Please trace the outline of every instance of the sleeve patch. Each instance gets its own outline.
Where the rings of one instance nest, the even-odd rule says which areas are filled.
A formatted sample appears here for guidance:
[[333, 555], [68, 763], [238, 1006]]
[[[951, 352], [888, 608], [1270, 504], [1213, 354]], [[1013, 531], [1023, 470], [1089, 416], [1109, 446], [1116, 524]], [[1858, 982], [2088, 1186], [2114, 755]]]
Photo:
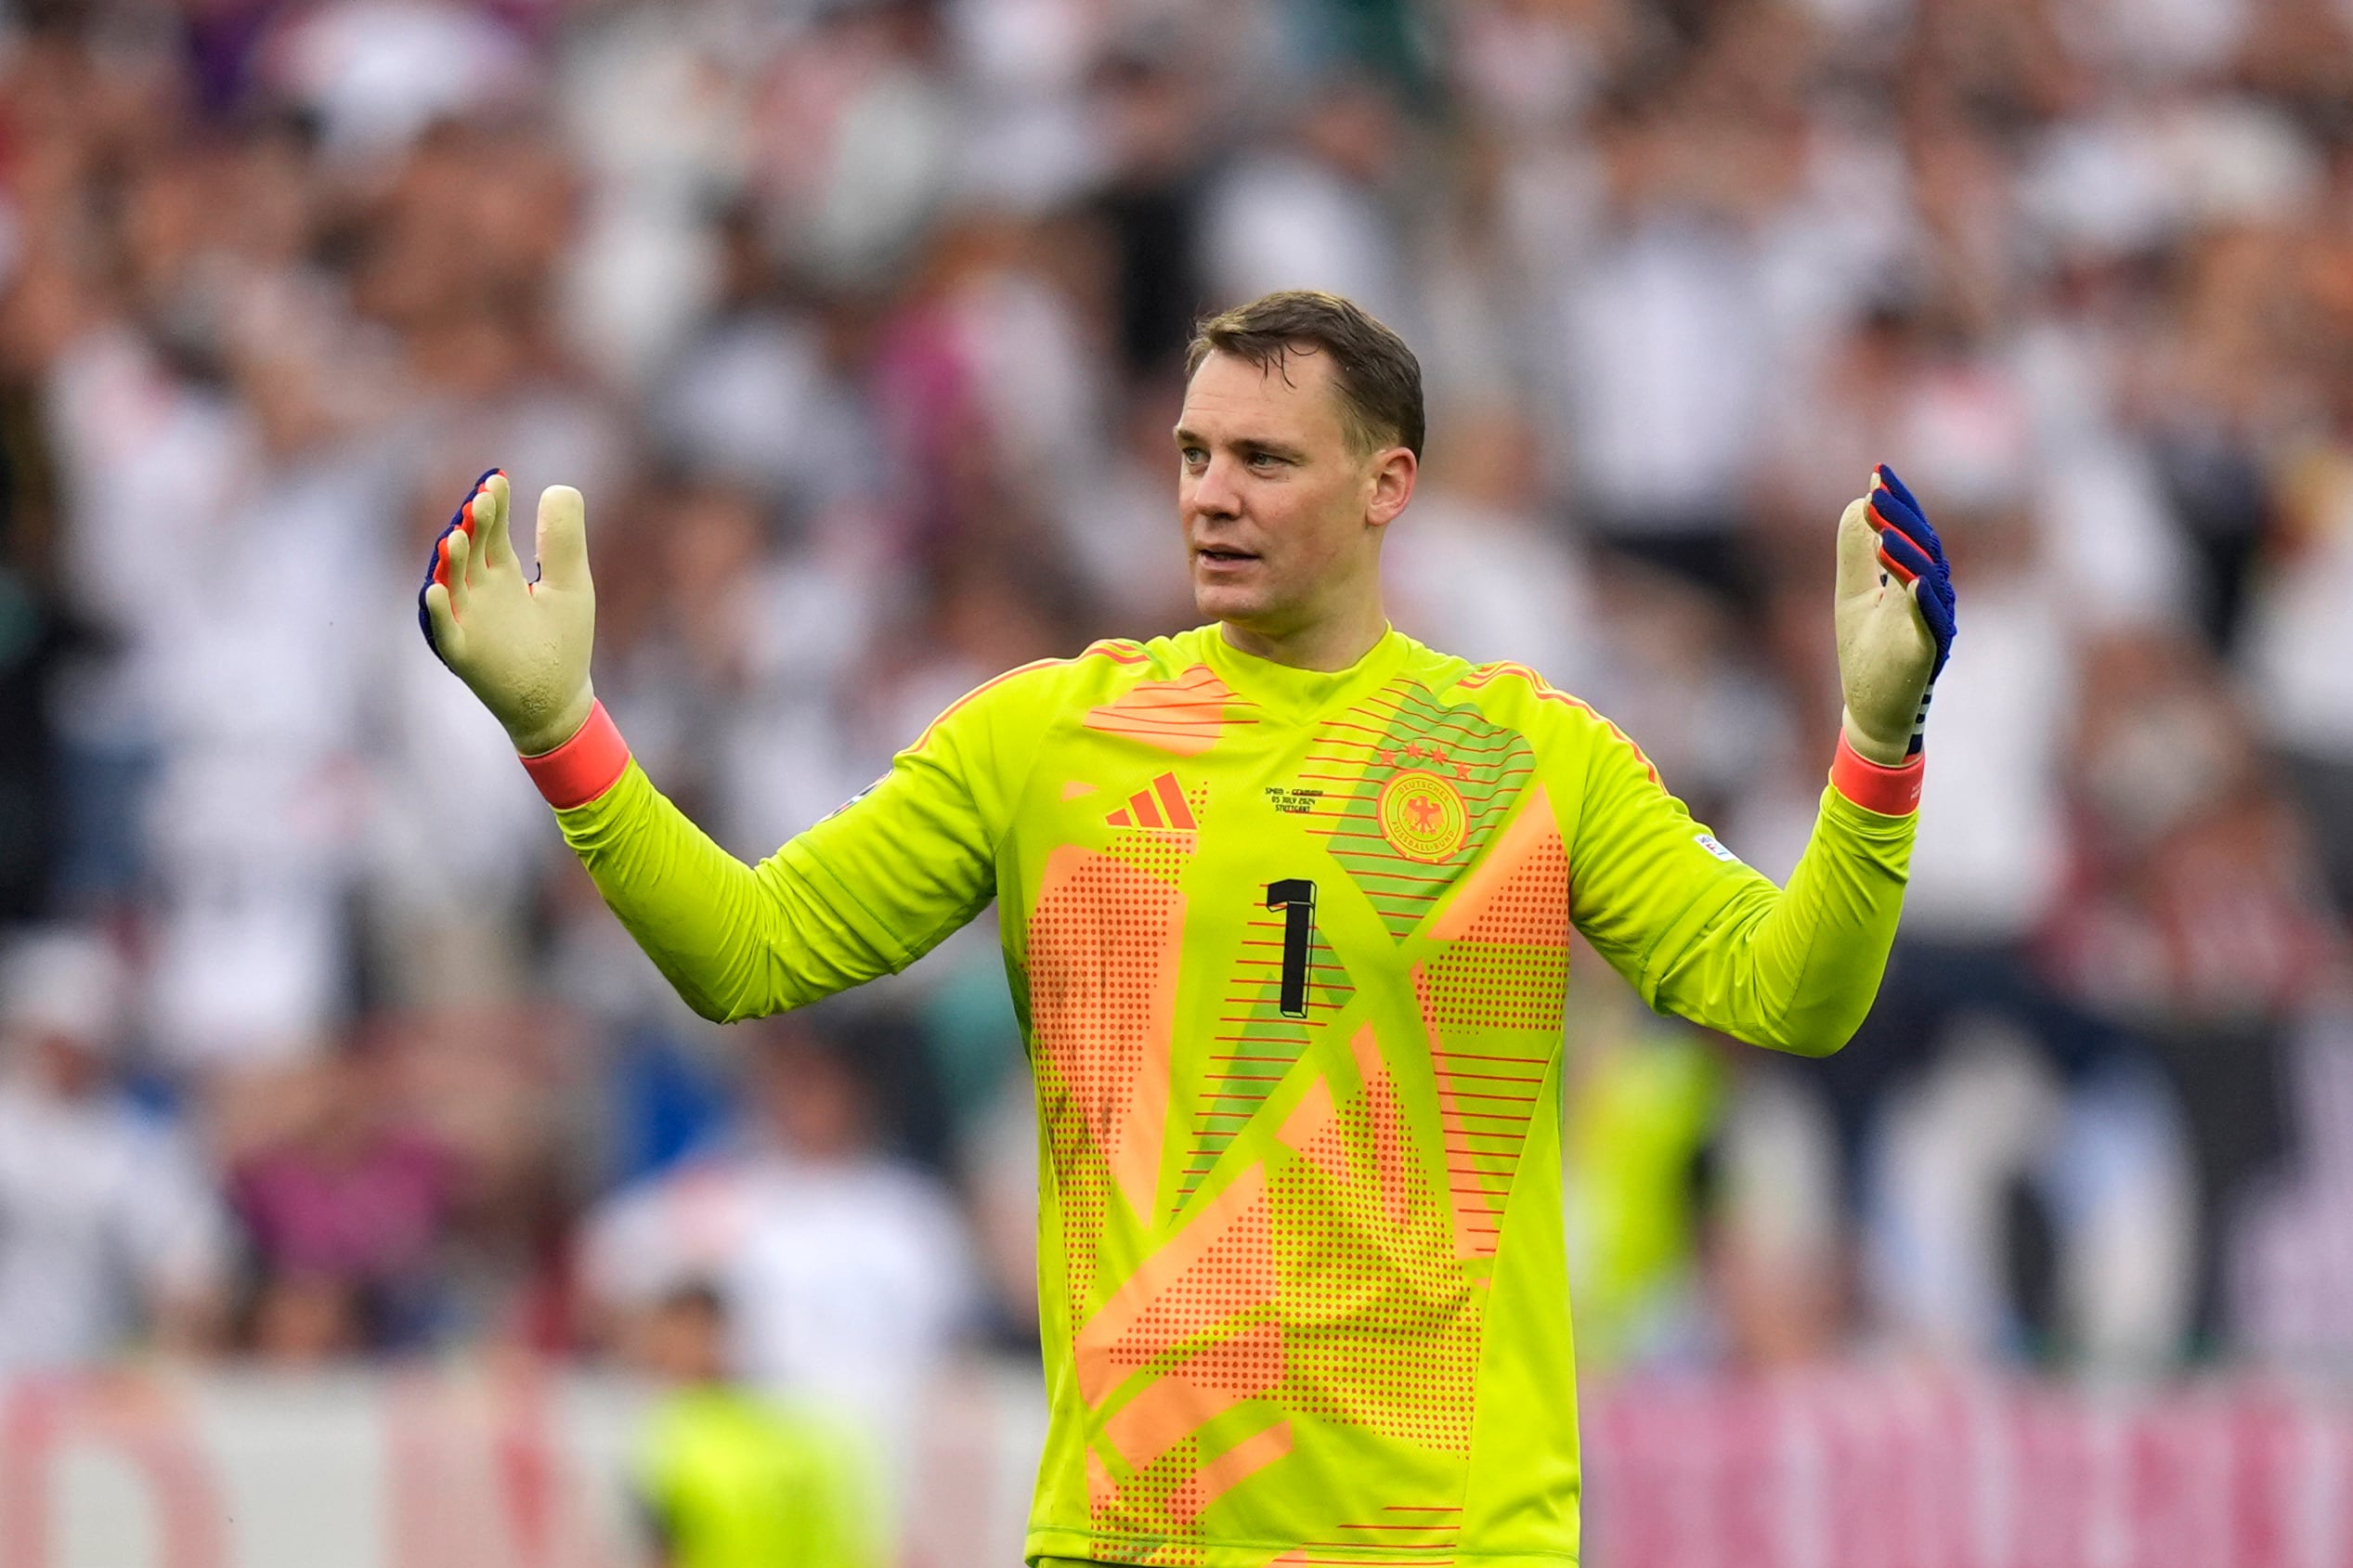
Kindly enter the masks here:
[[820, 822], [829, 822], [838, 817], [872, 795], [890, 777], [887, 773], [852, 796], [821, 818]]
[[1695, 835], [1694, 841], [1705, 851], [1720, 861], [1729, 863], [1742, 863], [1737, 856], [1713, 836], [1705, 832]]

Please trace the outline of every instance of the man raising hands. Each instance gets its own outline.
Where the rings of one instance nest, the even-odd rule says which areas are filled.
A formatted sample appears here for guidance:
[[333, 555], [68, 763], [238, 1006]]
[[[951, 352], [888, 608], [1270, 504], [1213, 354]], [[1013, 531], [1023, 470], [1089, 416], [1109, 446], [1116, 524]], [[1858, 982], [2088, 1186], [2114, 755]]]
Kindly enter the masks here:
[[1051, 1422], [1025, 1551], [1031, 1562], [1156, 1563], [1424, 1562], [1468, 1553], [1491, 1568], [1574, 1562], [1580, 1480], [1559, 1181], [1558, 1100], [1572, 927], [1655, 1006], [1764, 1046], [1813, 1055], [1838, 1050], [1871, 1006], [1896, 925], [1916, 816], [1927, 692], [1951, 644], [1954, 603], [1940, 545], [1916, 501], [1885, 469], [1840, 521], [1835, 612], [1846, 710], [1812, 842], [1784, 888], [1745, 865], [1691, 818], [1627, 736], [1523, 666], [1472, 666], [1398, 633], [1383, 612], [1379, 548], [1411, 502], [1425, 428], [1418, 363], [1397, 336], [1345, 300], [1287, 292], [1204, 324], [1175, 434], [1179, 525], [1202, 628], [1153, 641], [1112, 641], [1000, 676], [943, 713], [871, 790], [752, 867], [721, 850], [655, 790], [590, 688], [592, 597], [578, 492], [552, 487], [540, 503], [540, 581], [526, 584], [507, 537], [507, 481], [486, 475], [438, 545], [421, 610], [429, 641], [504, 724], [612, 909], [696, 1011], [723, 1021], [794, 1007], [908, 965], [994, 901], [1041, 1108], [1040, 1298]]

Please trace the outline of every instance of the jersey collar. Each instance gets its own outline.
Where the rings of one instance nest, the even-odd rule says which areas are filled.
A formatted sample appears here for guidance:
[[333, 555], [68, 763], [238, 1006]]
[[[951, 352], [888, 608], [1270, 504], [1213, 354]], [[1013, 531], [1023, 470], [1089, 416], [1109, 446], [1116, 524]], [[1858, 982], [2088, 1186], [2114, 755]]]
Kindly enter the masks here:
[[1237, 649], [1227, 640], [1219, 624], [1201, 628], [1207, 663], [1230, 688], [1279, 718], [1310, 722], [1350, 707], [1391, 680], [1406, 663], [1411, 647], [1410, 640], [1388, 625], [1378, 641], [1352, 666], [1338, 671], [1315, 671], [1278, 663]]

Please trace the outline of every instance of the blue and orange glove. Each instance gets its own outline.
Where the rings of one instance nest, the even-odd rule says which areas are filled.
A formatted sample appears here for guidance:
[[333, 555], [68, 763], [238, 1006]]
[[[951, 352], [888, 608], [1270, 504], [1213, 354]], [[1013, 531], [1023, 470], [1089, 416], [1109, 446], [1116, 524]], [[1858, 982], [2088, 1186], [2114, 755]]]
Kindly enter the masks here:
[[1849, 505], [1840, 524], [1836, 626], [1847, 744], [1858, 756], [1883, 767], [1895, 767], [1918, 755], [1933, 685], [1949, 655], [1955, 631], [1955, 593], [1941, 542], [1917, 500], [1891, 469], [1876, 468], [1870, 492]]
[[552, 752], [579, 732], [596, 706], [589, 674], [593, 638], [594, 597], [586, 551], [584, 502], [578, 490], [557, 485], [543, 491], [539, 504], [537, 543], [540, 576], [527, 580], [509, 537], [510, 486], [503, 473], [494, 469], [482, 476], [434, 544], [419, 601], [419, 622], [429, 646], [496, 717], [526, 758]]

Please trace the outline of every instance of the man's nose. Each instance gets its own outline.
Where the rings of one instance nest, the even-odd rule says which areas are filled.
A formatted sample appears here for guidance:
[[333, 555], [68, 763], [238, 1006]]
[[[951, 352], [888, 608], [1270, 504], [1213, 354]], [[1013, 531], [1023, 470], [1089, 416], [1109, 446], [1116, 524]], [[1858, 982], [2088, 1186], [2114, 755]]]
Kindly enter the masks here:
[[1239, 514], [1241, 499], [1233, 464], [1221, 458], [1213, 458], [1191, 485], [1190, 499], [1192, 512], [1217, 517], [1231, 517]]

